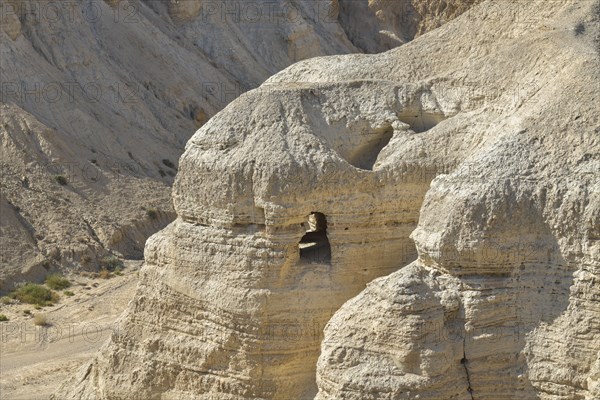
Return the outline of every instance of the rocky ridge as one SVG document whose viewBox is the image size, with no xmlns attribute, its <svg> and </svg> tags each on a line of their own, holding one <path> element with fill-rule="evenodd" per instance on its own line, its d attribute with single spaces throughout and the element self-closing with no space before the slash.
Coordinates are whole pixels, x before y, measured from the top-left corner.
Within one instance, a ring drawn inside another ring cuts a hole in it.
<svg viewBox="0 0 600 400">
<path fill-rule="evenodd" d="M 140 284 L 116 335 L 58 394 L 56 398 L 301 399 L 490 399 L 596 399 L 599 395 L 600 326 L 598 322 L 600 209 L 598 95 L 598 7 L 592 2 L 519 2 L 502 5 L 486 0 L 459 18 L 401 47 L 382 54 L 326 57 L 299 62 L 232 102 L 194 135 L 181 158 L 172 196 L 178 219 L 148 240 Z"/>
<path fill-rule="evenodd" d="M 339 22 L 339 2 L 328 0 L 289 2 L 221 0 L 217 1 L 127 0 L 87 0 L 76 2 L 51 2 L 32 0 L 7 0 L 0 5 L 0 40 L 2 95 L 0 107 L 2 163 L 2 262 L 0 269 L 0 292 L 6 292 L 21 280 L 36 281 L 55 269 L 94 269 L 97 260 L 109 252 L 131 258 L 141 258 L 146 238 L 176 217 L 170 199 L 171 186 L 178 167 L 176 163 L 192 133 L 232 100 L 294 62 L 319 55 L 355 53 L 370 50 L 354 46 L 345 33 L 351 24 Z"/>
</svg>

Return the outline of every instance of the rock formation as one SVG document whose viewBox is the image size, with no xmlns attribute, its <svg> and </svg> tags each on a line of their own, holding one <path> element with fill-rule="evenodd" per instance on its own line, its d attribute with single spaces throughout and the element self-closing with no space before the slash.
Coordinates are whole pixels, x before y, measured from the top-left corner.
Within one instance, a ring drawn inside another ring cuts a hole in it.
<svg viewBox="0 0 600 400">
<path fill-rule="evenodd" d="M 175 215 L 169 198 L 178 158 L 192 133 L 237 96 L 294 62 L 314 56 L 360 52 L 366 50 L 352 44 L 343 28 L 353 29 L 353 34 L 368 36 L 367 32 L 338 21 L 338 2 L 329 0 L 288 2 L 227 0 L 211 1 L 189 0 L 87 0 L 79 2 L 52 2 L 32 0 L 8 0 L 0 4 L 0 38 L 2 90 L 0 124 L 3 208 L 3 213 L 18 213 L 17 219 L 2 219 L 2 263 L 0 267 L 0 292 L 7 292 L 18 280 L 41 279 L 47 271 L 62 268 L 95 268 L 95 260 L 110 252 L 141 259 L 146 238 L 172 221 Z M 29 240 L 11 241 L 8 236 L 24 229 Z M 376 34 L 371 44 L 377 48 L 380 38 Z"/>
<path fill-rule="evenodd" d="M 55 396 L 61 399 L 138 399 L 157 398 L 198 399 L 595 399 L 599 397 L 600 353 L 600 211 L 598 93 L 598 7 L 593 2 L 484 2 L 446 25 L 384 54 L 325 57 L 299 62 L 271 78 L 260 87 L 239 97 L 202 127 L 187 144 L 172 193 L 177 219 L 147 241 L 138 291 L 121 320 L 120 329 L 89 364 Z"/>
<path fill-rule="evenodd" d="M 339 21 L 353 44 L 367 52 L 375 53 L 391 49 L 405 43 L 426 32 L 436 28 L 466 11 L 481 0 L 372 0 L 363 1 L 340 0 L 338 7 Z"/>
</svg>

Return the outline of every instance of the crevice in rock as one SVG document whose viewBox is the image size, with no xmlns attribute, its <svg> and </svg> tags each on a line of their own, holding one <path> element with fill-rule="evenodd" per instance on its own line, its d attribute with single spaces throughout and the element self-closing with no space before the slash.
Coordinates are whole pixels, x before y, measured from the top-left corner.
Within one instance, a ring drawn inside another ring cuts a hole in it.
<svg viewBox="0 0 600 400">
<path fill-rule="evenodd" d="M 466 331 L 463 336 L 463 358 L 461 359 L 461 363 L 463 366 L 465 370 L 466 377 L 468 386 L 467 385 L 467 390 L 469 393 L 471 400 L 474 400 L 473 391 L 470 378 L 470 373 L 468 367 L 468 360 L 466 356 Z"/>
<path fill-rule="evenodd" d="M 115 230 L 112 233 L 106 242 L 102 242 L 107 250 L 121 254 L 125 258 L 137 260 L 142 260 L 146 240 L 152 235 L 165 227 L 177 217 L 174 212 L 168 211 L 156 210 L 150 218 L 139 219 L 124 223 Z"/>
<path fill-rule="evenodd" d="M 321 263 L 330 264 L 331 262 L 331 247 L 327 235 L 327 223 L 325 215 L 319 212 L 313 212 L 309 215 L 308 224 L 309 228 L 307 229 L 305 234 L 301 239 L 299 243 L 300 263 Z"/>
</svg>

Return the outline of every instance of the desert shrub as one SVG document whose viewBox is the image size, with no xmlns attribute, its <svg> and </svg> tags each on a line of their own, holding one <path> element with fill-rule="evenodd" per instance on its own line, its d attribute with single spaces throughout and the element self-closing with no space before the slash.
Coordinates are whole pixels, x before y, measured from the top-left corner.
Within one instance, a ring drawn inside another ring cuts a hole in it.
<svg viewBox="0 0 600 400">
<path fill-rule="evenodd" d="M 27 309 L 23 311 L 24 314 L 30 316 L 31 314 L 31 310 L 30 310 Z"/>
<path fill-rule="evenodd" d="M 24 285 L 19 287 L 11 293 L 10 297 L 11 297 L 24 303 L 35 304 L 42 306 L 47 305 L 51 305 L 59 300 L 59 298 L 57 293 L 41 285 L 30 283 Z"/>
<path fill-rule="evenodd" d="M 117 268 L 121 268 L 123 267 L 123 263 L 118 257 L 114 256 L 107 256 L 103 258 L 102 258 L 100 262 L 102 268 L 107 270 L 110 271 L 116 270 Z"/>
<path fill-rule="evenodd" d="M 63 292 L 65 296 L 69 297 L 74 296 L 74 293 L 72 291 L 66 290 Z"/>
<path fill-rule="evenodd" d="M 34 317 L 34 324 L 38 326 L 44 326 L 49 324 L 48 319 L 46 315 L 44 314 L 35 314 Z"/>
<path fill-rule="evenodd" d="M 12 303 L 12 299 L 10 297 L 6 296 L 2 296 L 0 299 L 0 303 L 4 305 L 7 305 Z"/>
<path fill-rule="evenodd" d="M 6 315 L 2 314 L 0 314 L 0 322 L 4 322 L 9 320 L 9 319 Z"/>
<path fill-rule="evenodd" d="M 56 274 L 54 274 L 47 277 L 45 282 L 48 287 L 55 290 L 60 290 L 65 289 L 71 286 L 71 284 L 69 280 L 63 276 Z"/>
<path fill-rule="evenodd" d="M 154 209 L 149 209 L 146 211 L 146 215 L 152 220 L 156 220 L 158 217 L 158 212 Z"/>
<path fill-rule="evenodd" d="M 111 272 L 106 269 L 102 269 L 99 273 L 99 277 L 103 279 L 107 279 L 111 277 Z"/>
<path fill-rule="evenodd" d="M 67 179 L 64 176 L 60 175 L 56 175 L 54 178 L 56 182 L 63 186 L 67 185 L 68 183 Z"/>
</svg>

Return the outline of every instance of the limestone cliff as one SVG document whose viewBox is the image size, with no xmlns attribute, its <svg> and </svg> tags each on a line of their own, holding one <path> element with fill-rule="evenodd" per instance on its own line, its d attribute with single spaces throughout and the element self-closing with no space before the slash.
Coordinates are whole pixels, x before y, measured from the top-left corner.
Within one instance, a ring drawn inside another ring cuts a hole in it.
<svg viewBox="0 0 600 400">
<path fill-rule="evenodd" d="M 86 0 L 75 2 L 51 2 L 32 0 L 4 0 L 0 5 L 0 37 L 2 92 L 0 103 L 0 123 L 3 213 L 17 213 L 17 219 L 2 218 L 2 257 L 0 267 L 0 292 L 6 292 L 19 280 L 38 280 L 56 268 L 93 268 L 106 251 L 140 259 L 146 238 L 174 219 L 170 191 L 184 145 L 194 131 L 236 97 L 292 63 L 315 56 L 370 51 L 353 44 L 347 35 L 370 37 L 368 45 L 383 49 L 384 36 L 372 34 L 356 18 L 360 10 L 351 10 L 341 17 L 337 0 L 307 0 L 288 2 L 227 0 L 211 1 L 189 0 Z M 414 23 L 395 13 L 387 17 L 403 26 Z M 13 241 L 10 237 L 25 228 L 29 240 Z M 374 17 L 375 8 L 367 12 Z"/>
<path fill-rule="evenodd" d="M 203 10 L 201 1 L 181 1 L 89 0 L 78 2 L 10 1 L 1 3 L 2 103 L 1 107 L 2 191 L 7 207 L 18 214 L 32 239 L 15 243 L 10 241 L 10 233 L 20 227 L 2 219 L 2 263 L 0 267 L 0 293 L 9 290 L 18 280 L 39 280 L 49 270 L 60 268 L 93 268 L 96 260 L 109 250 L 128 257 L 141 258 L 146 238 L 174 219 L 170 190 L 183 147 L 195 129 L 241 93 L 260 84 L 264 79 L 302 57 L 359 51 L 346 39 L 339 25 L 299 16 L 293 20 L 284 15 L 275 20 L 249 21 L 239 1 L 212 2 L 213 8 Z M 308 26 L 306 33 L 289 42 L 290 26 Z M 238 15 L 225 14 L 225 7 L 238 9 Z M 262 48 L 266 37 L 270 38 L 268 55 Z M 314 8 L 319 4 L 311 1 L 305 7 Z"/>
<path fill-rule="evenodd" d="M 258 86 L 268 77 L 297 61 L 320 55 L 353 53 L 365 50 L 352 44 L 345 30 L 353 27 L 339 21 L 337 1 L 328 0 L 289 2 L 225 0 L 213 1 L 187 0 L 85 0 L 74 2 L 52 2 L 32 0 L 5 0 L 0 5 L 0 39 L 2 91 L 0 102 L 0 124 L 3 213 L 16 213 L 19 218 L 0 221 L 2 232 L 0 275 L 0 292 L 9 291 L 16 281 L 42 279 L 47 271 L 59 268 L 93 268 L 106 251 L 141 259 L 146 238 L 175 218 L 169 193 L 183 147 L 194 131 L 241 93 Z M 26 229 L 28 240 L 12 242 L 11 234 Z M 369 36 L 359 25 L 353 33 Z M 371 40 L 379 44 L 378 34 Z"/>
<path fill-rule="evenodd" d="M 89 399 L 311 399 L 594 399 L 598 397 L 600 236 L 598 82 L 598 8 L 593 2 L 501 2 L 485 1 L 460 17 L 406 45 L 383 54 L 325 57 L 299 62 L 234 101 L 199 130 L 187 144 L 172 193 L 178 219 L 148 240 L 140 285 L 116 333 L 97 356 L 60 390 L 56 398 Z"/>
</svg>

